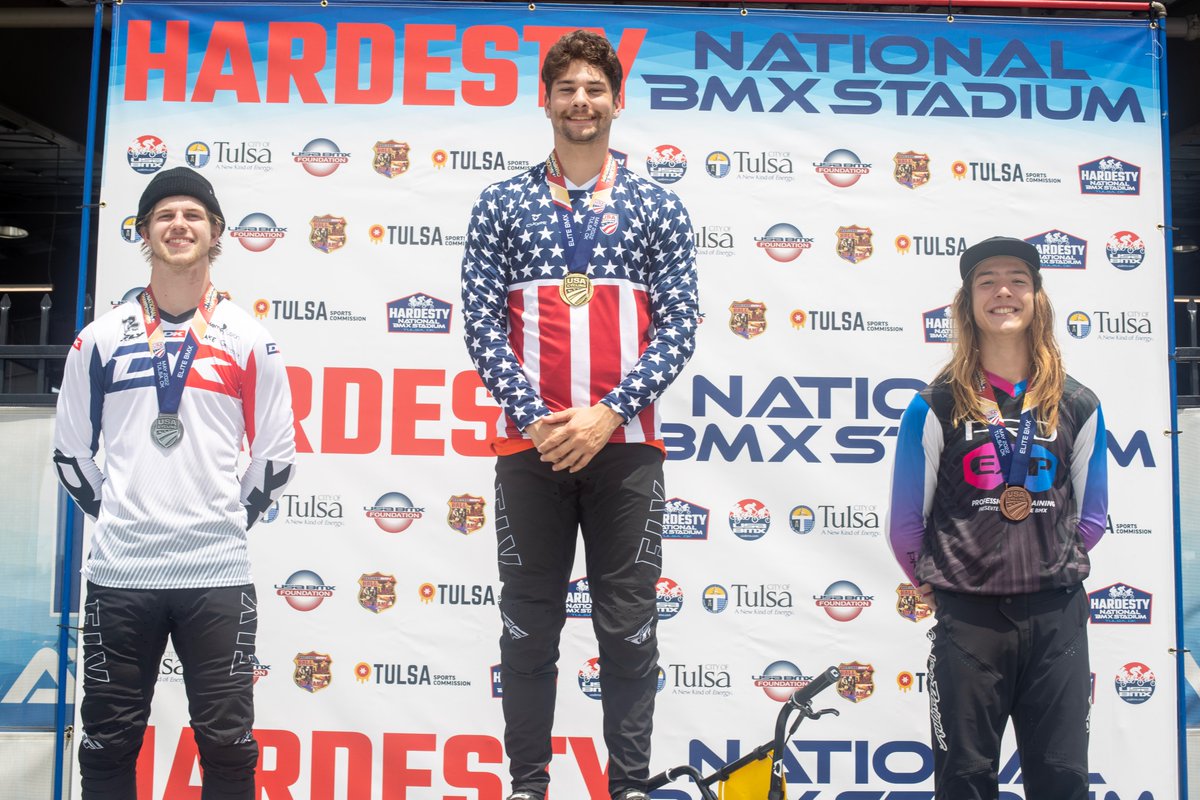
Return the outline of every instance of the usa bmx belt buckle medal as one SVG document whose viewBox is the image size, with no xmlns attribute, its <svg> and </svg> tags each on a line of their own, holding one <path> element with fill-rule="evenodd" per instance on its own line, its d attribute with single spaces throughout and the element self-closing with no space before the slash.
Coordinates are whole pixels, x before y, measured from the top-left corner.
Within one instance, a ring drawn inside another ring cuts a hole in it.
<svg viewBox="0 0 1200 800">
<path fill-rule="evenodd" d="M 1003 516 L 1010 521 L 1019 522 L 1030 516 L 1032 509 L 1032 498 L 1030 492 L 1022 486 L 1010 485 L 1005 488 L 999 499 L 1000 510 Z"/>
<path fill-rule="evenodd" d="M 177 445 L 184 435 L 184 428 L 178 414 L 160 413 L 151 424 L 151 436 L 156 445 L 164 449 L 169 449 Z"/>
<path fill-rule="evenodd" d="M 568 273 L 562 280 L 559 289 L 560 298 L 568 305 L 575 307 L 585 306 L 594 296 L 594 286 L 587 274 L 579 273 Z"/>
</svg>

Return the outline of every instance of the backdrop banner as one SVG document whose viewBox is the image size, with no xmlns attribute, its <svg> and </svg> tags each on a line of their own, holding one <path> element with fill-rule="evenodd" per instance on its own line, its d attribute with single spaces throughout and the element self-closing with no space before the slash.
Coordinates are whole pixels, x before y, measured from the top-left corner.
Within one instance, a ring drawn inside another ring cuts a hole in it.
<svg viewBox="0 0 1200 800">
<path fill-rule="evenodd" d="M 659 607 L 662 658 L 652 768 L 689 762 L 707 771 L 769 739 L 780 699 L 832 663 L 854 674 L 817 703 L 842 713 L 802 727 L 785 760 L 792 800 L 932 798 L 925 667 L 932 618 L 915 607 L 885 538 L 893 443 L 903 408 L 946 360 L 958 256 L 971 242 L 1002 233 L 1038 247 L 1068 370 L 1100 395 L 1109 431 L 1111 515 L 1088 581 L 1094 697 L 1090 764 L 1095 798 L 1161 800 L 1178 795 L 1175 632 L 1167 299 L 1158 32 L 1149 21 L 453 3 L 124 3 L 114 7 L 97 282 L 98 306 L 133 296 L 148 278 L 134 219 L 139 193 L 157 170 L 188 164 L 213 181 L 229 224 L 213 281 L 271 329 L 289 366 L 300 454 L 296 480 L 250 540 L 260 604 L 257 710 L 261 798 L 501 800 L 508 787 L 501 738 L 493 463 L 487 438 L 498 412 L 474 372 L 463 343 L 459 274 L 471 206 L 484 188 L 544 160 L 553 144 L 537 70 L 550 44 L 577 26 L 602 31 L 616 46 L 628 77 L 612 143 L 631 169 L 676 191 L 694 221 L 702 315 L 696 357 L 664 396 L 668 501 Z M 582 558 L 574 570 L 561 655 L 552 797 L 606 798 L 590 598 Z M 145 799 L 199 797 L 199 774 L 177 657 L 166 653 L 141 767 Z M 1010 733 L 1001 764 L 1002 798 L 1024 796 Z M 662 800 L 696 797 L 685 782 L 655 793 Z"/>
</svg>

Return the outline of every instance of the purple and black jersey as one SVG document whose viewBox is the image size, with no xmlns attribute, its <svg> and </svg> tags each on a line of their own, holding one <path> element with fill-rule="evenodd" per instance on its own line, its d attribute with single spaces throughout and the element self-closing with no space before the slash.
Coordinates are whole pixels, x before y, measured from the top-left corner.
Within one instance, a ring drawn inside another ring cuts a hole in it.
<svg viewBox="0 0 1200 800">
<path fill-rule="evenodd" d="M 986 596 L 1026 593 L 1078 584 L 1090 573 L 1089 551 L 1104 533 L 1107 513 L 1107 456 L 1106 433 L 1099 401 L 1092 391 L 1067 375 L 1059 408 L 1059 427 L 1048 436 L 1036 435 L 1024 485 L 1033 497 L 1033 512 L 1024 521 L 1012 522 L 999 513 L 999 498 L 1006 485 L 987 425 L 969 421 L 952 426 L 954 397 L 948 383 L 936 381 L 912 399 L 901 421 L 893 479 L 889 533 L 892 551 L 912 583 Z M 1025 382 L 1013 385 L 989 373 L 1010 439 L 1015 440 Z"/>
</svg>

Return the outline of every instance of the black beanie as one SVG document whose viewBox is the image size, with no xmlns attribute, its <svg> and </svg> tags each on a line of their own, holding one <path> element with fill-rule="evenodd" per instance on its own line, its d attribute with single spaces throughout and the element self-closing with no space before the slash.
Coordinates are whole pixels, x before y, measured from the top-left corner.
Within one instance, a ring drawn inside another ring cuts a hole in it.
<svg viewBox="0 0 1200 800">
<path fill-rule="evenodd" d="M 137 219 L 140 224 L 153 209 L 158 202 L 165 198 L 175 196 L 185 196 L 193 198 L 206 207 L 209 212 L 223 219 L 223 215 L 211 183 L 194 170 L 180 166 L 157 173 L 147 185 L 140 198 L 137 215 Z"/>
</svg>

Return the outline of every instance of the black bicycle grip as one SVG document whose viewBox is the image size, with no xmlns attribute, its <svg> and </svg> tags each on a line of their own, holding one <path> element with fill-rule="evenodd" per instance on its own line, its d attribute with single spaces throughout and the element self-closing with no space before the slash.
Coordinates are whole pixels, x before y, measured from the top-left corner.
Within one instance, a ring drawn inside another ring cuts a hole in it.
<svg viewBox="0 0 1200 800">
<path fill-rule="evenodd" d="M 841 675 L 839 668 L 835 666 L 830 666 L 811 681 L 805 686 L 795 691 L 792 696 L 790 702 L 796 706 L 801 706 L 806 704 L 819 693 L 835 683 Z"/>
</svg>

